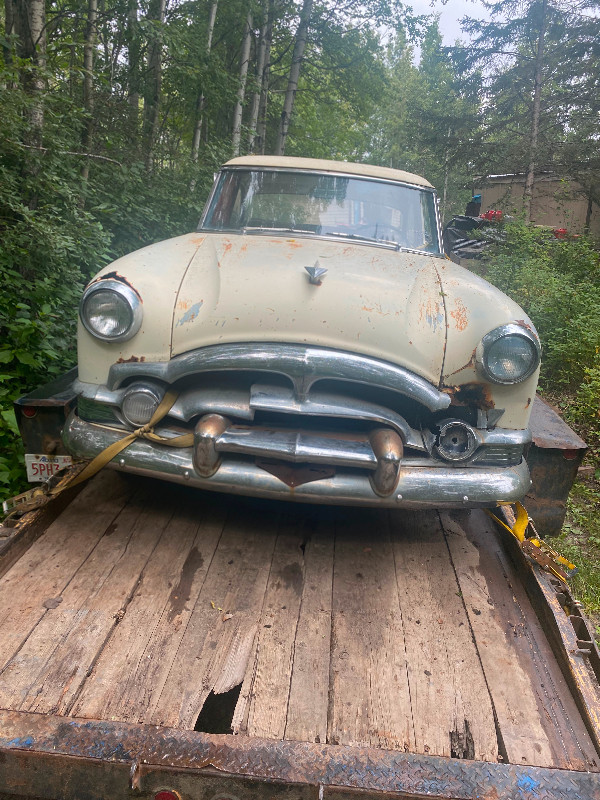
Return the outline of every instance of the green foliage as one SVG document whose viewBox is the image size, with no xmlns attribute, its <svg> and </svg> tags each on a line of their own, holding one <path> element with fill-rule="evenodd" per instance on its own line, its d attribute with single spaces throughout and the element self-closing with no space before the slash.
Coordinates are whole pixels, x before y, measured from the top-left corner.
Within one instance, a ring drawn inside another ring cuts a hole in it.
<svg viewBox="0 0 600 800">
<path fill-rule="evenodd" d="M 574 391 L 591 379 L 593 370 L 597 369 L 600 340 L 600 257 L 592 242 L 584 237 L 557 240 L 549 230 L 531 227 L 515 220 L 504 227 L 505 238 L 486 253 L 480 265 L 485 277 L 518 302 L 533 320 L 543 344 L 542 381 L 549 386 L 560 386 Z"/>
</svg>

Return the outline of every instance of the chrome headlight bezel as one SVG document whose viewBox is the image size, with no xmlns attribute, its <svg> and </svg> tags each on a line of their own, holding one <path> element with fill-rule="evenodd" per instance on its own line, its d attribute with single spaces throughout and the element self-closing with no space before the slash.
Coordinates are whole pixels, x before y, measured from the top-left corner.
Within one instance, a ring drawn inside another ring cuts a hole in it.
<svg viewBox="0 0 600 800">
<path fill-rule="evenodd" d="M 527 328 L 515 323 L 508 323 L 491 331 L 483 337 L 476 350 L 476 366 L 486 379 L 493 383 L 501 385 L 513 385 L 521 383 L 534 374 L 539 366 L 541 358 L 541 346 L 535 333 Z M 491 346 L 501 339 L 509 336 L 523 338 L 530 346 L 534 357 L 528 368 L 518 377 L 509 379 L 501 379 L 490 370 L 488 364 L 488 357 Z"/>
<path fill-rule="evenodd" d="M 139 331 L 142 321 L 143 311 L 141 299 L 134 289 L 126 283 L 111 278 L 103 280 L 98 280 L 86 288 L 80 301 L 79 312 L 80 318 L 84 327 L 92 336 L 103 341 L 112 342 L 123 342 L 129 340 Z M 130 310 L 130 323 L 125 331 L 116 335 L 109 335 L 103 334 L 95 329 L 88 320 L 85 311 L 88 300 L 98 291 L 111 291 L 127 302 Z"/>
</svg>

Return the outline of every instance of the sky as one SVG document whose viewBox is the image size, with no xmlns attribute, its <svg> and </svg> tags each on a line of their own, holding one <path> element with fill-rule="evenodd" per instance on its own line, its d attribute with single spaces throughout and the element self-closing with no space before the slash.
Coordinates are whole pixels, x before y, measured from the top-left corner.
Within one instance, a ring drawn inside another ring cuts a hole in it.
<svg viewBox="0 0 600 800">
<path fill-rule="evenodd" d="M 464 16 L 484 18 L 488 16 L 482 5 L 476 0 L 447 0 L 446 4 L 438 0 L 405 0 L 407 5 L 411 5 L 416 14 L 431 14 L 436 13 L 440 14 L 440 31 L 443 37 L 444 44 L 451 45 L 460 37 L 465 38 L 460 29 L 460 19 Z"/>
</svg>

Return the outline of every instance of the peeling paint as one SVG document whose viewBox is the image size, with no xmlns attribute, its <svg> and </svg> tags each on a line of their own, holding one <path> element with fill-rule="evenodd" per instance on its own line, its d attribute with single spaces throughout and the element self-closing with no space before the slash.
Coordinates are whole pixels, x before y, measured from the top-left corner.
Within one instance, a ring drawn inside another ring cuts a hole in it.
<svg viewBox="0 0 600 800">
<path fill-rule="evenodd" d="M 199 301 L 190 307 L 183 316 L 179 319 L 177 323 L 177 327 L 181 326 L 187 323 L 191 322 L 198 316 L 200 309 L 203 305 L 203 301 Z"/>
<path fill-rule="evenodd" d="M 435 331 L 444 324 L 444 315 L 441 310 L 439 304 L 431 299 L 428 299 L 425 304 L 420 307 L 420 320 L 425 322 Z"/>
</svg>

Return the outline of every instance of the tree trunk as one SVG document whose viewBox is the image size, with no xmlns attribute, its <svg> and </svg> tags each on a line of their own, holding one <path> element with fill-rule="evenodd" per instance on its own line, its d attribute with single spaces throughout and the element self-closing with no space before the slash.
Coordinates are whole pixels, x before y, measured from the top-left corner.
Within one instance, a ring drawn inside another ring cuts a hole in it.
<svg viewBox="0 0 600 800">
<path fill-rule="evenodd" d="M 253 151 L 257 130 L 257 126 L 258 116 L 265 70 L 265 62 L 267 51 L 267 36 L 269 24 L 268 4 L 267 0 L 263 0 L 263 18 L 260 30 L 260 35 L 256 67 L 256 88 L 252 96 L 252 102 L 249 119 L 248 152 Z"/>
<path fill-rule="evenodd" d="M 202 128 L 203 120 L 203 114 L 205 102 L 204 90 L 200 89 L 198 95 L 196 105 L 196 115 L 194 131 L 192 143 L 191 157 L 193 164 L 198 162 Z M 206 61 L 208 62 L 212 46 L 212 40 L 216 18 L 218 0 L 213 0 L 210 11 L 209 16 L 206 46 Z"/>
<path fill-rule="evenodd" d="M 525 220 L 528 224 L 531 220 L 531 210 L 533 191 L 535 179 L 535 171 L 537 167 L 537 152 L 543 76 L 545 38 L 547 26 L 547 0 L 542 0 L 541 15 L 536 54 L 534 80 L 534 90 L 529 152 L 529 159 L 524 191 L 524 202 Z"/>
<path fill-rule="evenodd" d="M 289 76 L 275 149 L 275 155 L 284 155 L 286 142 L 289 126 L 297 89 L 302 61 L 306 44 L 312 11 L 313 0 L 303 0 L 303 5 L 300 17 L 300 22 L 296 34 L 291 66 Z"/>
<path fill-rule="evenodd" d="M 157 24 L 149 50 L 147 66 L 147 80 L 144 107 L 144 137 L 146 152 L 146 170 L 151 170 L 153 162 L 159 123 L 159 116 L 162 80 L 162 28 L 164 24 L 166 7 L 166 0 L 154 0 L 148 17 Z"/>
<path fill-rule="evenodd" d="M 83 58 L 83 102 L 86 115 L 82 137 L 82 148 L 85 153 L 91 150 L 94 123 L 93 113 L 94 103 L 93 90 L 94 68 L 94 52 L 97 31 L 96 27 L 98 6 L 96 0 L 88 0 L 88 13 L 86 25 Z M 86 159 L 82 168 L 82 178 L 85 183 L 89 176 L 89 160 Z"/>
<path fill-rule="evenodd" d="M 23 82 L 26 90 L 34 100 L 29 111 L 30 134 L 27 141 L 31 145 L 41 145 L 43 134 L 44 111 L 43 102 L 43 93 L 45 86 L 44 78 L 42 72 L 46 63 L 46 21 L 44 0 L 15 0 L 13 21 L 14 29 L 19 36 L 17 52 L 20 58 L 31 61 L 34 69 L 24 71 Z"/>
<path fill-rule="evenodd" d="M 268 95 L 270 78 L 271 56 L 271 47 L 273 35 L 274 16 L 275 0 L 268 0 L 268 16 L 265 40 L 265 52 L 263 72 L 262 75 L 258 117 L 256 129 L 256 138 L 254 142 L 254 148 L 257 153 L 264 154 L 265 148 Z"/>
<path fill-rule="evenodd" d="M 250 53 L 252 37 L 252 28 L 253 22 L 252 13 L 248 11 L 242 44 L 242 48 L 237 99 L 233 114 L 232 149 L 233 156 L 239 155 L 240 147 L 242 119 L 242 115 Z"/>
<path fill-rule="evenodd" d="M 3 45 L 2 45 L 4 61 L 7 66 L 10 66 L 12 62 L 12 49 L 9 43 L 8 38 L 14 33 L 15 25 L 15 0 L 5 0 L 4 4 L 5 10 L 5 36 Z"/>
<path fill-rule="evenodd" d="M 138 25 L 138 0 L 129 0 L 128 4 L 126 40 L 128 53 L 128 65 L 127 76 L 128 84 L 127 89 L 128 95 L 127 100 L 130 111 L 130 117 L 132 124 L 137 132 L 140 99 L 139 88 L 139 73 L 140 59 Z"/>
</svg>

